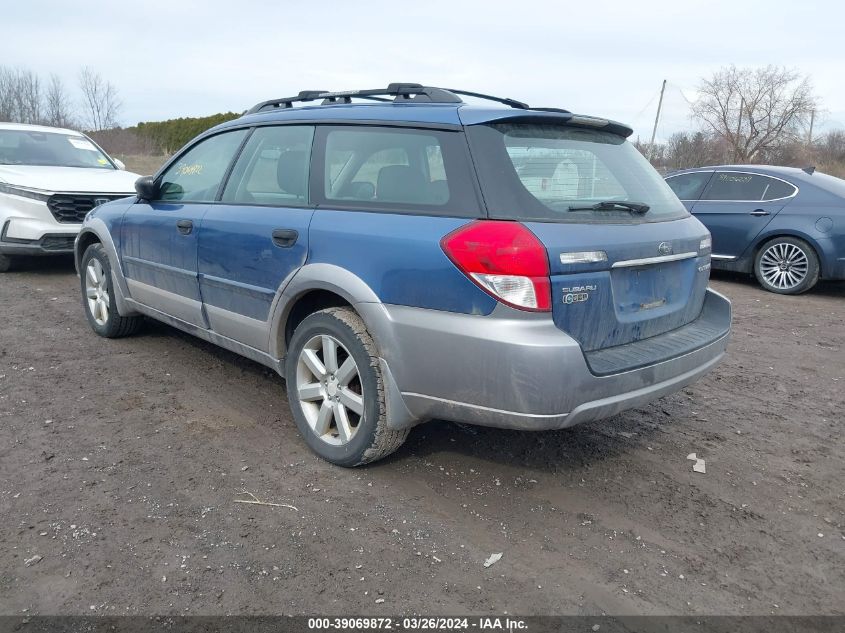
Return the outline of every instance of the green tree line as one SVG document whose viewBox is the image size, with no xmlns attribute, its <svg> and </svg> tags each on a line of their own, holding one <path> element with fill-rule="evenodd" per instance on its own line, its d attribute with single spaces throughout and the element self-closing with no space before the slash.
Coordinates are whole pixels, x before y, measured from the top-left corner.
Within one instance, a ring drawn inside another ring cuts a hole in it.
<svg viewBox="0 0 845 633">
<path fill-rule="evenodd" d="M 210 128 L 227 121 L 237 118 L 242 114 L 231 112 L 225 112 L 203 117 L 185 117 L 161 121 L 141 122 L 134 126 L 125 129 L 129 132 L 133 133 L 149 141 L 161 152 L 165 154 L 170 154 L 176 151 L 196 136 Z"/>
</svg>

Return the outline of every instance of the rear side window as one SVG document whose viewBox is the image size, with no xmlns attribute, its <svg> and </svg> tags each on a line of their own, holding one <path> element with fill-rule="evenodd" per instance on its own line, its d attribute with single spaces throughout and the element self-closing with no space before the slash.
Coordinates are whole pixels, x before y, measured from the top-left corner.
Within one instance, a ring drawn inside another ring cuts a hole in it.
<svg viewBox="0 0 845 633">
<path fill-rule="evenodd" d="M 314 132 L 313 126 L 274 126 L 256 128 L 240 155 L 227 184 L 222 197 L 223 202 L 249 205 L 302 206 L 307 204 L 308 182 L 308 168 Z"/>
<path fill-rule="evenodd" d="M 713 171 L 682 174 L 665 179 L 667 183 L 680 200 L 694 201 L 699 199 L 705 187 L 713 175 Z"/>
<path fill-rule="evenodd" d="M 717 172 L 704 193 L 701 200 L 718 201 L 760 201 L 773 200 L 790 196 L 795 192 L 796 188 L 788 183 L 777 179 L 761 175 L 741 172 Z"/>
<path fill-rule="evenodd" d="M 179 157 L 168 167 L 159 180 L 160 198 L 165 201 L 189 201 L 196 202 L 213 201 L 216 197 L 223 178 L 247 132 L 242 129 L 215 135 L 201 141 Z"/>
<path fill-rule="evenodd" d="M 467 132 L 490 216 L 508 219 L 571 222 L 602 222 L 625 223 L 658 221 L 685 217 L 689 214 L 665 182 L 634 147 L 621 136 L 598 130 L 555 124 L 519 123 L 498 123 L 467 127 Z M 651 207 L 645 215 L 634 215 L 624 210 L 593 210 L 592 205 L 608 201 L 640 203 Z"/>
<path fill-rule="evenodd" d="M 319 183 L 319 194 L 327 204 L 336 207 L 388 211 L 392 210 L 476 218 L 480 214 L 464 140 L 460 133 L 448 131 L 361 126 L 321 128 L 323 152 L 315 158 L 321 164 L 323 175 Z"/>
</svg>

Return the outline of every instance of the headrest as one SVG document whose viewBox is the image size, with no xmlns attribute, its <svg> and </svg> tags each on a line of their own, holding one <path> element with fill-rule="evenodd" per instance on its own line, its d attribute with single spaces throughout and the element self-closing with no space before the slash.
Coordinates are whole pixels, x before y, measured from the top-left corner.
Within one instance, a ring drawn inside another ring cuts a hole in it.
<svg viewBox="0 0 845 633">
<path fill-rule="evenodd" d="M 277 165 L 277 181 L 280 188 L 287 193 L 300 197 L 305 197 L 307 186 L 307 154 L 305 150 L 290 150 L 282 153 L 279 157 Z"/>
<path fill-rule="evenodd" d="M 427 182 L 423 173 L 409 166 L 394 165 L 381 168 L 379 172 L 377 181 L 376 198 L 381 201 L 405 203 L 426 202 L 428 197 Z"/>
</svg>

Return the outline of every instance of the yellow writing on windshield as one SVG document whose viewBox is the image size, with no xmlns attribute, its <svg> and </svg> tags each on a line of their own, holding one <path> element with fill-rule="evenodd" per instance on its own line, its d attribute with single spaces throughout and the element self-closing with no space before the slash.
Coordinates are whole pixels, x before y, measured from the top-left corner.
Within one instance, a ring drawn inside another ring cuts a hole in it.
<svg viewBox="0 0 845 633">
<path fill-rule="evenodd" d="M 203 169 L 203 165 L 198 163 L 194 164 L 179 163 L 176 168 L 176 174 L 184 176 L 189 176 L 198 175 L 202 173 Z"/>
</svg>

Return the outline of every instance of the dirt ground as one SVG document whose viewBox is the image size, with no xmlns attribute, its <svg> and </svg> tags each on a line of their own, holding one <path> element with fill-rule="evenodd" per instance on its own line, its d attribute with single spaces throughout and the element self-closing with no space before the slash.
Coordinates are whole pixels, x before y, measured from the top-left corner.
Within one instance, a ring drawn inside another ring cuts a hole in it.
<svg viewBox="0 0 845 633">
<path fill-rule="evenodd" d="M 398 454 L 358 471 L 335 468 L 309 453 L 289 414 L 282 379 L 263 367 L 152 321 L 135 337 L 114 341 L 97 338 L 85 322 L 71 262 L 43 261 L 0 278 L 0 614 L 525 614 L 845 614 L 845 461 L 842 438 L 845 397 L 845 284 L 826 284 L 800 298 L 769 295 L 744 277 L 718 276 L 712 285 L 734 301 L 734 332 L 727 359 L 715 372 L 681 393 L 609 420 L 559 432 L 521 433 L 434 422 L 417 428 Z M 239 504 L 246 490 L 260 500 L 296 507 Z M 706 460 L 706 474 L 692 472 L 691 452 Z M 502 560 L 485 569 L 485 558 L 500 551 Z"/>
</svg>

